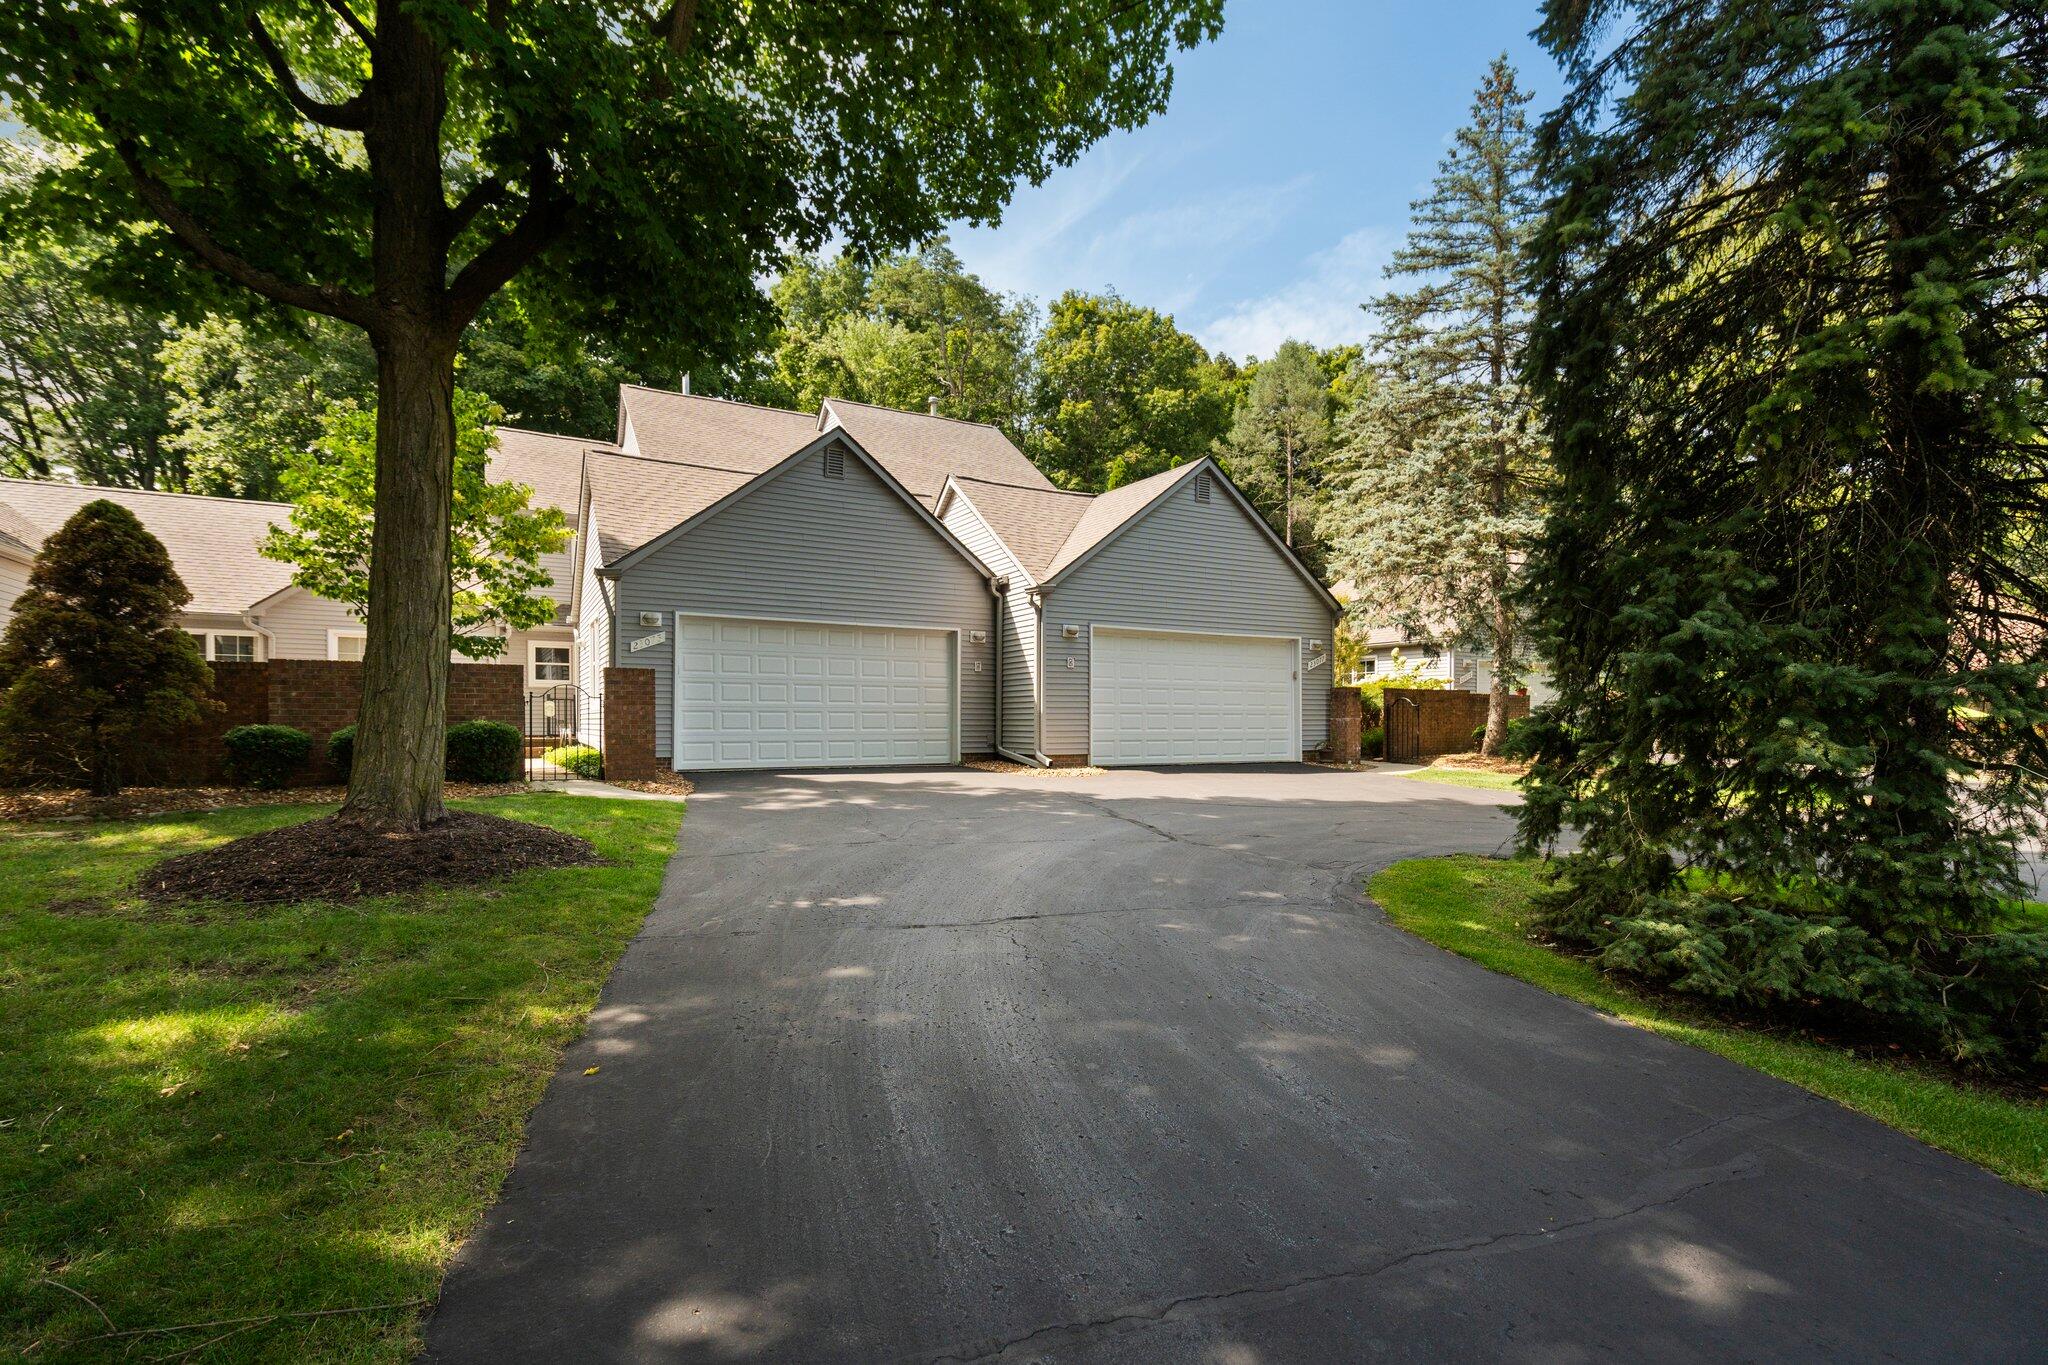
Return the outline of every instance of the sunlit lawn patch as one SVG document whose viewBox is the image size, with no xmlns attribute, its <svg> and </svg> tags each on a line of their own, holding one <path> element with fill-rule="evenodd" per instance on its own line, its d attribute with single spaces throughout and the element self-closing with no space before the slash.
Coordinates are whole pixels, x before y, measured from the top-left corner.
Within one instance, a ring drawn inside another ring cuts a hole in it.
<svg viewBox="0 0 2048 1365">
<path fill-rule="evenodd" d="M 494 1194 L 560 1049 L 578 1032 L 603 979 L 651 905 L 684 808 L 677 804 L 529 795 L 466 803 L 469 808 L 536 821 L 591 839 L 610 865 L 527 873 L 496 884 L 346 904 L 145 906 L 127 888 L 157 858 L 326 813 L 326 807 L 268 807 L 97 824 L 0 826 L 0 1189 L 0 1352 L 53 1360 L 171 1356 L 227 1333 L 203 1358 L 405 1360 L 417 1350 L 416 1322 L 449 1257 Z M 125 1336 L 193 1323 L 222 1326 Z"/>
</svg>

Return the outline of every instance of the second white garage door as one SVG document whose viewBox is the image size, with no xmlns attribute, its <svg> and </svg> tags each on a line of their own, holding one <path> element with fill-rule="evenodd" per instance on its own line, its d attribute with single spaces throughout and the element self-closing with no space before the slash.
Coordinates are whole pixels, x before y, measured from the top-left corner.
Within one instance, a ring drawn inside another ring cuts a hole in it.
<svg viewBox="0 0 2048 1365">
<path fill-rule="evenodd" d="M 678 617 L 674 765 L 679 769 L 945 764 L 956 761 L 957 695 L 954 678 L 955 636 L 951 631 L 787 622 L 682 615 Z"/>
<path fill-rule="evenodd" d="M 1300 759 L 1297 676 L 1298 643 L 1292 639 L 1096 629 L 1092 633 L 1090 656 L 1090 725 L 1092 761 L 1102 765 L 1172 763 L 1296 761 Z"/>
</svg>

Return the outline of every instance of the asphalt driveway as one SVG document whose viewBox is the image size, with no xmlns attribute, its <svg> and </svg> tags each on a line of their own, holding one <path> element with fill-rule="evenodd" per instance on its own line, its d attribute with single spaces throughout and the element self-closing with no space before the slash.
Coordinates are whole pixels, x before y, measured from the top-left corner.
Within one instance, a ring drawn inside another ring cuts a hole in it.
<svg viewBox="0 0 2048 1365">
<path fill-rule="evenodd" d="M 1367 774 L 1291 768 L 1050 778 L 960 772 L 716 777 L 695 795 L 665 892 L 537 1112 L 502 1201 L 458 1260 L 428 1331 L 434 1360 L 1329 1360 L 1367 1357 L 2021 1359 L 2048 1348 L 2048 1201 L 1791 1087 L 1495 975 L 1395 931 L 1356 891 L 1363 874 L 1406 855 L 1498 849 L 1511 830 L 1492 794 Z"/>
</svg>

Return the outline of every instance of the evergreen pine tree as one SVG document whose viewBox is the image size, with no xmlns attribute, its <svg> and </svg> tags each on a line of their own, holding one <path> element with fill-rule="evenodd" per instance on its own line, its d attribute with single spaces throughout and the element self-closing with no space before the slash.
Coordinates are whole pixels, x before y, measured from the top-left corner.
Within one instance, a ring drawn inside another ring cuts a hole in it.
<svg viewBox="0 0 2048 1365">
<path fill-rule="evenodd" d="M 84 781 L 96 795 L 117 793 L 142 746 L 197 720 L 210 705 L 211 674 L 193 637 L 177 627 L 177 612 L 191 599 L 162 544 L 125 508 L 100 499 L 85 505 L 43 543 L 0 645 L 0 759 L 21 773 Z"/>
<path fill-rule="evenodd" d="M 1529 578 L 1561 694 L 1544 727 L 1523 832 L 1534 843 L 1574 825 L 1583 837 L 1549 906 L 1554 930 L 1596 944 L 1660 942 L 1634 963 L 1725 995 L 1735 942 L 1786 944 L 1781 963 L 1815 954 L 1811 914 L 1866 938 L 1946 1016 L 1984 974 L 1961 963 L 2018 887 L 2015 848 L 2048 801 L 2048 575 L 2043 572 L 2048 233 L 2048 27 L 2039 5 L 1976 0 L 1638 1 L 1620 26 L 1613 3 L 1551 0 L 1542 36 L 1576 83 L 1541 139 L 1559 195 L 1538 239 L 1539 302 L 1529 375 L 1545 406 L 1561 486 Z M 1848 983 L 1794 973 L 1777 997 L 1877 991 L 1867 971 Z M 1803 938 L 1772 939 L 1766 907 L 1795 899 Z M 1957 1051 L 1987 1045 L 1951 1016 L 1941 1023 Z M 1732 893 L 1688 920 L 1702 885 Z"/>
<path fill-rule="evenodd" d="M 1520 372 L 1532 303 L 1525 284 L 1528 249 L 1540 207 L 1533 176 L 1534 149 L 1524 112 L 1529 101 L 1504 55 L 1492 65 L 1426 199 L 1416 202 L 1410 236 L 1389 267 L 1390 276 L 1418 278 L 1413 290 L 1391 292 L 1371 305 L 1382 323 L 1371 390 L 1344 420 L 1342 461 L 1349 471 L 1348 495 L 1332 513 L 1333 560 L 1357 585 L 1356 611 L 1365 618 L 1449 643 L 1476 642 L 1494 658 L 1483 752 L 1497 755 L 1504 739 L 1509 698 L 1528 656 L 1523 622 L 1513 594 L 1519 563 L 1538 527 L 1546 461 Z"/>
</svg>

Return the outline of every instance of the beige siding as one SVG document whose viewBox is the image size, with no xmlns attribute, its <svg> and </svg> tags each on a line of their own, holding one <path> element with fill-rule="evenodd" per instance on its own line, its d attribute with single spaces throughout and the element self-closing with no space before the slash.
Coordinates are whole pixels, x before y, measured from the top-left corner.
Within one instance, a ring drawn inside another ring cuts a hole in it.
<svg viewBox="0 0 2048 1365">
<path fill-rule="evenodd" d="M 967 496 L 956 494 L 948 506 L 945 523 L 986 565 L 1010 582 L 1002 603 L 1001 746 L 1011 752 L 1028 755 L 1035 749 L 1036 645 L 1036 617 L 1029 601 L 1031 578 L 980 516 Z"/>
<path fill-rule="evenodd" d="M 584 527 L 585 534 L 578 543 L 582 556 L 579 615 L 576 627 L 576 648 L 575 659 L 577 679 L 592 713 L 584 722 L 584 729 L 591 745 L 603 747 L 603 671 L 610 663 L 610 638 L 606 594 L 613 589 L 596 579 L 595 570 L 599 565 L 595 512 L 594 507 Z"/>
<path fill-rule="evenodd" d="M 1055 756 L 1089 752 L 1089 626 L 1094 625 L 1301 637 L 1302 747 L 1313 750 L 1325 743 L 1331 675 L 1328 650 L 1334 631 L 1334 613 L 1230 495 L 1220 488 L 1208 504 L 1195 501 L 1195 481 L 1190 479 L 1049 591 L 1044 602 L 1044 752 Z M 1312 656 L 1307 645 L 1312 638 L 1324 642 L 1324 654 Z M 1079 626 L 1078 639 L 1062 638 L 1063 626 Z"/>
<path fill-rule="evenodd" d="M 0 630 L 11 620 L 13 603 L 27 587 L 29 566 L 10 557 L 0 556 Z"/>
<path fill-rule="evenodd" d="M 284 595 L 256 616 L 256 620 L 271 637 L 271 657 L 287 659 L 325 659 L 329 657 L 329 630 L 362 630 L 363 624 L 348 606 L 302 591 L 292 591 Z"/>
<path fill-rule="evenodd" d="M 966 632 L 989 629 L 991 598 L 985 577 L 856 457 L 845 459 L 843 480 L 823 478 L 821 456 L 815 452 L 623 572 L 617 583 L 616 658 L 620 665 L 656 671 L 656 753 L 671 755 L 676 612 L 887 624 L 960 630 L 960 745 L 963 753 L 990 751 L 994 675 L 992 645 L 969 643 Z M 631 641 L 666 630 L 670 639 L 643 651 L 630 651 Z M 640 612 L 658 613 L 661 626 L 640 627 Z"/>
</svg>

